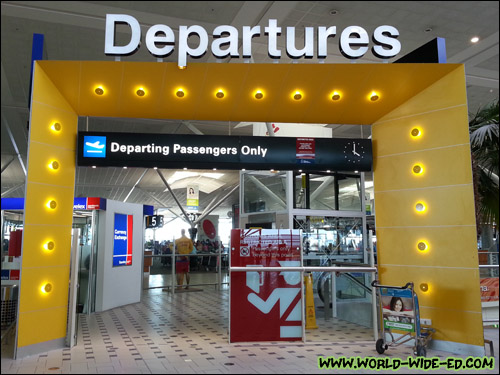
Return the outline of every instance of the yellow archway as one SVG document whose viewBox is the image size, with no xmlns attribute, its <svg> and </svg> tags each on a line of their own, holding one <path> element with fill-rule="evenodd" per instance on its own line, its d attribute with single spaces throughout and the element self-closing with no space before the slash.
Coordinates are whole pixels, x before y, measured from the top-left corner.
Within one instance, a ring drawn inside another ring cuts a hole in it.
<svg viewBox="0 0 500 375">
<path fill-rule="evenodd" d="M 475 355 L 484 351 L 468 125 L 464 67 L 457 64 L 191 64 L 182 71 L 173 63 L 101 62 L 69 61 L 37 61 L 35 65 L 32 97 L 24 225 L 18 334 L 18 356 L 62 346 L 66 332 L 70 252 L 70 234 L 74 193 L 77 128 L 77 116 L 156 118 L 231 121 L 265 121 L 310 123 L 373 124 L 374 180 L 380 277 L 382 285 L 401 285 L 413 280 L 419 294 L 422 317 L 431 319 L 436 330 L 435 339 L 451 351 L 464 348 Z M 424 293 L 417 288 L 422 282 L 429 285 L 428 291 Z M 56 171 L 48 165 L 55 159 L 60 163 Z M 425 212 L 414 209 L 419 202 L 426 205 Z M 51 251 L 46 248 L 49 240 L 56 244 Z M 51 291 L 42 290 L 47 283 L 51 284 Z M 379 100 L 370 100 L 374 90 Z M 424 251 L 418 249 L 421 242 L 426 244 Z M 298 90 L 301 95 L 300 101 L 294 98 Z M 225 95 L 221 98 L 216 95 L 221 89 Z M 341 99 L 331 99 L 335 91 Z M 254 97 L 259 89 L 263 98 Z M 180 88 L 185 95 L 176 95 Z M 140 88 L 145 95 L 137 95 Z"/>
</svg>

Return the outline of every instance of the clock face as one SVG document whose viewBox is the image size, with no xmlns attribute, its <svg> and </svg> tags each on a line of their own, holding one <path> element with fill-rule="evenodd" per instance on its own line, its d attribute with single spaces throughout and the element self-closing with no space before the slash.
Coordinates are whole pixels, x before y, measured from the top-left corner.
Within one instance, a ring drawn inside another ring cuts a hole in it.
<svg viewBox="0 0 500 375">
<path fill-rule="evenodd" d="M 364 148 L 359 142 L 354 141 L 350 141 L 348 142 L 347 142 L 344 148 L 344 157 L 346 161 L 353 164 L 353 165 L 357 165 L 361 163 L 361 162 L 364 158 L 366 152 Z"/>
</svg>

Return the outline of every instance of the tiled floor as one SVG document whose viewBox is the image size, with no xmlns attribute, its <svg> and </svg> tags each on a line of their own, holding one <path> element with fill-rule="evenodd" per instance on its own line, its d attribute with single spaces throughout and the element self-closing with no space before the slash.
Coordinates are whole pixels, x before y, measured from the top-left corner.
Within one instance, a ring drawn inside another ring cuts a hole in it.
<svg viewBox="0 0 500 375">
<path fill-rule="evenodd" d="M 327 324 L 318 316 L 319 329 L 308 331 L 306 342 L 229 344 L 227 332 L 228 324 L 227 314 L 229 293 L 227 289 L 218 291 L 211 287 L 195 287 L 198 291 L 172 294 L 162 289 L 144 290 L 143 302 L 89 315 L 80 315 L 78 341 L 74 348 L 55 350 L 15 361 L 9 358 L 2 348 L 1 373 L 7 373 L 217 373 L 320 373 L 333 370 L 318 370 L 318 356 L 345 356 L 406 358 L 413 355 L 411 346 L 390 347 L 382 356 L 376 353 L 371 330 L 337 319 L 330 320 Z M 498 373 L 498 328 L 488 333 L 495 337 L 496 362 L 494 370 L 475 371 L 478 373 Z M 452 354 L 428 349 L 427 357 L 448 357 Z M 415 373 L 415 370 L 399 369 L 399 373 Z M 372 370 L 357 370 L 358 373 L 376 373 Z M 429 372 L 442 373 L 448 372 L 443 369 Z"/>
</svg>

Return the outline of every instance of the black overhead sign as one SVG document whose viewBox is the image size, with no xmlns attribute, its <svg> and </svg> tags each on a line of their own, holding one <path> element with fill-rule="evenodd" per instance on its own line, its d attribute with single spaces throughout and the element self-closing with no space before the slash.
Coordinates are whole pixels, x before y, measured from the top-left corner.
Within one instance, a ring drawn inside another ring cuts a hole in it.
<svg viewBox="0 0 500 375">
<path fill-rule="evenodd" d="M 78 137 L 78 152 L 77 165 L 82 166 L 99 166 L 157 168 L 179 169 L 184 167 L 194 169 L 249 169 L 260 170 L 267 169 L 317 171 L 370 171 L 372 167 L 372 147 L 371 140 L 363 139 L 331 138 L 307 138 L 240 136 L 188 135 L 86 132 L 79 132 Z"/>
</svg>

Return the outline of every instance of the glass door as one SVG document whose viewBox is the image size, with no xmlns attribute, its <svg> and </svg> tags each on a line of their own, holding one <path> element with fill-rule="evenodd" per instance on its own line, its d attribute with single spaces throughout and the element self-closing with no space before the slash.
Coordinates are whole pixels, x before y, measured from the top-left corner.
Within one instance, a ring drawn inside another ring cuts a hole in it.
<svg viewBox="0 0 500 375">
<path fill-rule="evenodd" d="M 73 224 L 73 228 L 80 228 L 80 243 L 78 279 L 77 308 L 77 313 L 89 314 L 95 311 L 95 297 L 97 262 L 97 241 L 98 211 L 93 211 L 75 212 Z"/>
</svg>

